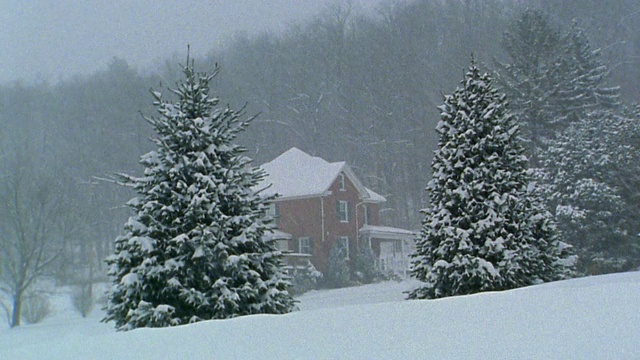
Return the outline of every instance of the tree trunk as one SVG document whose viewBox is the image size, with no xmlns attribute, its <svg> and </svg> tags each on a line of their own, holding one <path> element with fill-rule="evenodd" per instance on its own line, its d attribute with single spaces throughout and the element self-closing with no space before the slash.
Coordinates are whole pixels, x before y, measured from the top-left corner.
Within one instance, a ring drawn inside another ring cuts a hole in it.
<svg viewBox="0 0 640 360">
<path fill-rule="evenodd" d="M 12 311 L 10 325 L 11 328 L 13 328 L 21 325 L 22 299 L 22 293 L 20 292 L 14 295 Z"/>
</svg>

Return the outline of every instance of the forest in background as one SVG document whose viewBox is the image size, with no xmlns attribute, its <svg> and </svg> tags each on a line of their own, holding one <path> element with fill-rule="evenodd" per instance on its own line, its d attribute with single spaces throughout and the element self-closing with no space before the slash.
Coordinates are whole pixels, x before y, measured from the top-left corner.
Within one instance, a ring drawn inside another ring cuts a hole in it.
<svg viewBox="0 0 640 360">
<path fill-rule="evenodd" d="M 363 182 L 389 200 L 382 220 L 386 224 L 417 230 L 428 194 L 424 191 L 437 138 L 434 129 L 440 117 L 437 108 L 463 75 L 472 53 L 484 69 L 496 70 L 496 62 L 510 62 L 502 41 L 509 26 L 527 6 L 543 10 L 560 30 L 567 30 L 574 18 L 584 28 L 593 48 L 602 48 L 601 61 L 611 70 L 607 82 L 621 88 L 621 99 L 632 108 L 640 90 L 640 7 L 634 0 L 596 1 L 466 1 L 417 1 L 381 7 L 377 18 L 356 17 L 344 3 L 328 8 L 310 23 L 294 26 L 284 35 L 237 36 L 226 49 L 211 49 L 210 56 L 196 60 L 196 66 L 205 71 L 220 63 L 221 71 L 213 85 L 213 92 L 233 107 L 246 106 L 247 114 L 260 114 L 240 139 L 257 165 L 270 160 L 293 146 L 330 161 L 347 161 Z M 8 84 L 0 87 L 0 163 L 3 179 L 3 202 L 17 201 L 17 194 L 22 194 L 18 207 L 25 223 L 38 224 L 30 235 L 51 247 L 63 241 L 65 250 L 51 259 L 60 278 L 78 282 L 95 266 L 102 277 L 102 260 L 112 252 L 113 242 L 130 212 L 124 205 L 133 194 L 111 183 L 98 180 L 116 173 L 140 174 L 139 157 L 151 149 L 151 129 L 140 114 L 152 115 L 155 111 L 149 89 L 165 92 L 177 81 L 184 55 L 153 71 L 131 68 L 124 59 L 114 59 L 107 69 L 87 77 L 78 77 L 55 84 Z"/>
</svg>

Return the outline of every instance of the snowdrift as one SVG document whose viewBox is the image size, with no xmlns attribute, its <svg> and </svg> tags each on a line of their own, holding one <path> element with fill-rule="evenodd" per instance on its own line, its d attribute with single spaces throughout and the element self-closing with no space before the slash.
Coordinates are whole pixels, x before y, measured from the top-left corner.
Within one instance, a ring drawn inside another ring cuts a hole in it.
<svg viewBox="0 0 640 360">
<path fill-rule="evenodd" d="M 416 282 L 393 282 L 329 291 L 314 291 L 299 298 L 300 311 L 285 315 L 255 315 L 228 320 L 212 321 L 165 329 L 143 329 L 118 333 L 113 330 L 113 324 L 102 324 L 98 322 L 102 314 L 98 310 L 87 320 L 64 308 L 41 324 L 0 330 L 0 358 L 5 359 L 408 359 L 630 359 L 640 357 L 640 316 L 638 310 L 640 295 L 640 272 L 634 272 L 564 281 L 503 292 L 488 293 L 426 301 L 405 301 L 403 292 L 416 286 Z"/>
</svg>

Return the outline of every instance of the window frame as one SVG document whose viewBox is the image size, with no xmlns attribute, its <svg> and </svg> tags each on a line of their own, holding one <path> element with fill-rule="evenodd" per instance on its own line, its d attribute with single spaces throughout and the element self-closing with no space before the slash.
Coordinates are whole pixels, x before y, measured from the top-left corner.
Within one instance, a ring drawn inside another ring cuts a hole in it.
<svg viewBox="0 0 640 360">
<path fill-rule="evenodd" d="M 279 228 L 280 224 L 280 211 L 279 204 L 276 202 L 272 202 L 268 204 L 267 210 L 267 214 L 272 220 L 276 228 Z"/>
<path fill-rule="evenodd" d="M 341 173 L 339 176 L 339 190 L 342 191 L 346 191 L 346 182 L 344 173 Z"/>
<path fill-rule="evenodd" d="M 303 236 L 305 237 L 299 237 L 298 240 L 298 252 L 302 254 L 305 254 L 313 256 L 314 249 L 313 242 L 311 238 L 307 236 Z M 307 251 L 303 251 L 303 246 L 303 242 L 308 242 L 304 247 Z"/>
<path fill-rule="evenodd" d="M 394 257 L 397 257 L 402 255 L 403 253 L 403 245 L 401 240 L 394 240 L 392 244 L 393 254 Z"/>
<path fill-rule="evenodd" d="M 277 239 L 276 242 L 276 246 L 278 250 L 284 253 L 287 252 L 289 252 L 289 246 L 288 239 Z"/>
<path fill-rule="evenodd" d="M 349 223 L 349 202 L 347 201 L 342 200 L 338 200 L 337 210 L 337 214 L 338 220 L 342 223 Z M 343 208 L 344 205 L 344 210 Z"/>
</svg>

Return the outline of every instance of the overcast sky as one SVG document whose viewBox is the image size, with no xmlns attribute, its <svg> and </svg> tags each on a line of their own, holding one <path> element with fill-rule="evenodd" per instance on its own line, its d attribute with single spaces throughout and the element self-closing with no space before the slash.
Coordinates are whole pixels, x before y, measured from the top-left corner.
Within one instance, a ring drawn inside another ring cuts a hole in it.
<svg viewBox="0 0 640 360">
<path fill-rule="evenodd" d="M 133 66 L 143 70 L 175 54 L 185 55 L 187 44 L 191 44 L 192 54 L 196 57 L 206 55 L 210 50 L 222 44 L 236 33 L 244 31 L 250 35 L 266 31 L 283 31 L 293 22 L 309 19 L 335 0 L 89 0 L 0 0 L 2 7 L 0 16 L 0 84 L 20 79 L 30 81 L 45 80 L 52 82 L 78 74 L 88 74 L 105 68 L 114 56 L 124 59 Z M 373 9 L 380 0 L 354 0 L 355 7 Z"/>
</svg>

